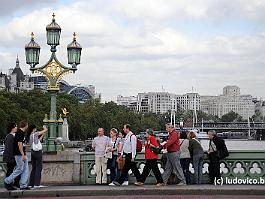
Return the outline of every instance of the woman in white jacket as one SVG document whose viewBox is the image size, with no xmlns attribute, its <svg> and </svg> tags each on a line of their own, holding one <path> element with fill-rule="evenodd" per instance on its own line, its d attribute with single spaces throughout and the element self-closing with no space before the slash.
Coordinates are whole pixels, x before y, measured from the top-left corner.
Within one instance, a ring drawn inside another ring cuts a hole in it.
<svg viewBox="0 0 265 199">
<path fill-rule="evenodd" d="M 189 148 L 189 139 L 187 138 L 187 134 L 186 132 L 182 132 L 180 138 L 181 138 L 180 145 L 180 161 L 183 171 L 186 181 L 187 184 L 191 184 L 190 174 L 189 167 L 191 160 L 191 158 Z"/>
</svg>

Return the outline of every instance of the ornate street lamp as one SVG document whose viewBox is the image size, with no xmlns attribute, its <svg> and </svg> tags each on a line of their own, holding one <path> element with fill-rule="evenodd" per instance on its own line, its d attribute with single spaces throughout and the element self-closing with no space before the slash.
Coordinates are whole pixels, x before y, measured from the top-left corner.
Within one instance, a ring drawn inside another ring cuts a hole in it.
<svg viewBox="0 0 265 199">
<path fill-rule="evenodd" d="M 30 70 L 34 73 L 39 73 L 45 76 L 48 86 L 47 90 L 51 97 L 51 108 L 49 118 L 46 114 L 43 122 L 49 126 L 49 132 L 45 139 L 43 150 L 48 151 L 55 151 L 60 150 L 61 145 L 56 144 L 55 141 L 57 137 L 61 137 L 61 128 L 62 124 L 61 116 L 57 119 L 56 104 L 56 100 L 57 94 L 59 90 L 59 83 L 63 76 L 68 73 L 73 72 L 73 73 L 77 70 L 76 65 L 80 64 L 81 52 L 82 48 L 80 44 L 76 40 L 76 34 L 74 33 L 73 37 L 73 41 L 67 46 L 68 56 L 68 62 L 72 67 L 65 66 L 59 62 L 56 56 L 56 48 L 59 44 L 60 39 L 61 27 L 56 23 L 55 19 L 55 15 L 53 14 L 52 22 L 46 27 L 47 35 L 47 44 L 51 46 L 50 52 L 52 52 L 51 56 L 49 60 L 45 65 L 38 67 L 35 65 L 39 64 L 40 46 L 34 41 L 34 35 L 35 34 L 31 33 L 31 40 L 25 47 L 26 59 L 26 63 L 30 65 Z"/>
</svg>

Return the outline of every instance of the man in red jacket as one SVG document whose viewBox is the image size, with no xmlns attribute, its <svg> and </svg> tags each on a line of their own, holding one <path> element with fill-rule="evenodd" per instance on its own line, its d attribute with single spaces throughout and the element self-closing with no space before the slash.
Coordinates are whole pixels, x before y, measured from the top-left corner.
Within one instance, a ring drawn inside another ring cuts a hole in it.
<svg viewBox="0 0 265 199">
<path fill-rule="evenodd" d="M 171 124 L 166 124 L 166 131 L 168 132 L 169 136 L 169 137 L 166 143 L 163 147 L 166 149 L 167 149 L 167 160 L 164 173 L 163 174 L 163 180 L 165 184 L 166 184 L 170 176 L 173 171 L 177 173 L 176 174 L 177 177 L 180 181 L 178 185 L 186 185 L 186 183 L 182 168 L 180 162 L 180 144 L 179 140 L 180 134 L 175 130 L 173 125 Z"/>
</svg>

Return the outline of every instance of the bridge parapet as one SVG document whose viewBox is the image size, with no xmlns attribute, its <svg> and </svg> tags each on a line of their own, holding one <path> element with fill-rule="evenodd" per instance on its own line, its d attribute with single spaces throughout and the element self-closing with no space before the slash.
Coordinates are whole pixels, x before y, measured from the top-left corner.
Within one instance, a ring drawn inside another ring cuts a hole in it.
<svg viewBox="0 0 265 199">
<path fill-rule="evenodd" d="M 73 152 L 61 152 L 54 155 L 44 155 L 43 160 L 43 167 L 42 178 L 43 184 L 61 184 L 65 183 L 67 184 L 71 183 L 76 184 L 95 184 L 95 161 L 93 152 L 83 152 L 79 153 Z M 222 176 L 231 179 L 237 178 L 244 179 L 254 179 L 259 180 L 260 178 L 265 179 L 265 150 L 255 151 L 246 150 L 244 151 L 230 151 L 230 156 L 224 160 L 221 161 L 220 169 Z M 203 183 L 209 183 L 208 170 L 209 166 L 209 162 L 206 152 L 205 154 L 203 168 Z M 5 176 L 6 168 L 5 164 L 2 160 L 2 156 L 0 156 L 0 183 L 3 187 L 3 180 Z M 136 159 L 138 168 L 142 172 L 145 164 L 144 155 L 143 153 L 138 154 Z M 146 183 L 156 183 L 155 179 L 152 172 L 147 179 Z M 161 162 L 159 160 L 159 168 L 162 174 L 164 172 L 164 168 Z M 129 179 L 132 184 L 136 181 L 130 173 Z M 194 171 L 191 164 L 190 167 L 190 171 L 193 177 Z"/>
<path fill-rule="evenodd" d="M 231 179 L 238 177 L 238 178 L 243 179 L 249 178 L 254 179 L 258 179 L 261 177 L 265 180 L 265 151 L 230 151 L 230 156 L 224 160 L 221 161 L 220 169 L 222 176 Z M 83 153 L 80 158 L 81 164 L 81 184 L 91 184 L 95 183 L 95 167 L 93 153 Z M 209 178 L 208 176 L 209 172 L 208 167 L 209 169 L 209 161 L 206 152 L 204 157 L 203 172 L 203 183 L 209 183 Z M 145 164 L 144 155 L 143 153 L 137 155 L 137 165 L 141 173 L 142 172 Z M 151 173 L 147 179 L 146 183 L 155 183 L 156 181 L 154 175 Z M 160 161 L 158 166 L 162 174 L 164 172 L 164 168 L 161 162 Z M 193 178 L 194 170 L 190 164 L 190 171 Z M 135 181 L 130 174 L 129 179 L 133 184 Z"/>
</svg>

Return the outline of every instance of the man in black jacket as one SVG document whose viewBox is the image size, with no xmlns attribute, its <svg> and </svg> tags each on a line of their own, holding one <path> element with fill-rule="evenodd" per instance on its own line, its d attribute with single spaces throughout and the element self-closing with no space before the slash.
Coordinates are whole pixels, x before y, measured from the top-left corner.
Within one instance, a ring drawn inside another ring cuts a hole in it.
<svg viewBox="0 0 265 199">
<path fill-rule="evenodd" d="M 6 177 L 10 176 L 14 169 L 16 165 L 15 159 L 14 156 L 14 140 L 15 134 L 17 131 L 17 127 L 16 123 L 13 122 L 9 124 L 7 128 L 8 135 L 5 138 L 5 142 L 4 140 L 5 146 L 3 156 L 3 160 L 6 164 L 7 168 Z M 19 187 L 19 184 L 20 176 L 19 176 L 15 179 L 14 186 Z"/>
</svg>

